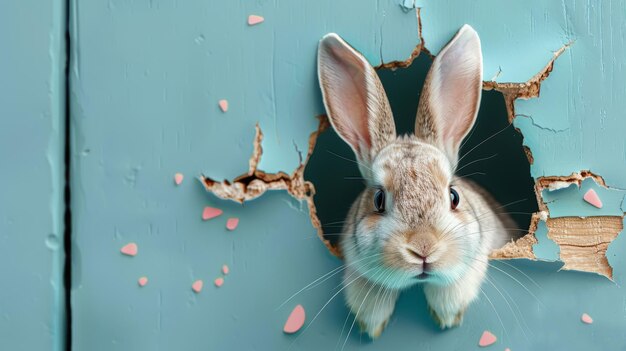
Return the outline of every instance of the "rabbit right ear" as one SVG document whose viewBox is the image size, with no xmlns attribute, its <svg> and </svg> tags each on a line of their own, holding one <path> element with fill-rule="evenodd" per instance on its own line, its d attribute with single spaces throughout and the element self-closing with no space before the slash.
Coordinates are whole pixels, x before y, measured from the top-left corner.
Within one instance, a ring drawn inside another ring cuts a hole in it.
<svg viewBox="0 0 626 351">
<path fill-rule="evenodd" d="M 331 123 L 333 127 L 345 142 L 350 145 L 360 162 L 369 164 L 382 148 L 395 138 L 395 125 L 387 97 L 380 81 L 374 69 L 363 56 L 351 47 L 336 34 L 332 33 L 323 37 L 319 44 L 318 53 L 318 74 L 325 107 Z"/>
<path fill-rule="evenodd" d="M 429 142 L 438 147 L 445 152 L 451 164 L 455 167 L 458 159 L 458 152 L 462 141 L 469 132 L 475 122 L 481 98 L 482 86 L 482 57 L 480 40 L 475 30 L 468 25 L 464 25 L 447 45 L 440 52 L 435 59 L 427 75 L 426 80 L 419 103 L 415 127 L 415 134 L 421 139 Z"/>
</svg>

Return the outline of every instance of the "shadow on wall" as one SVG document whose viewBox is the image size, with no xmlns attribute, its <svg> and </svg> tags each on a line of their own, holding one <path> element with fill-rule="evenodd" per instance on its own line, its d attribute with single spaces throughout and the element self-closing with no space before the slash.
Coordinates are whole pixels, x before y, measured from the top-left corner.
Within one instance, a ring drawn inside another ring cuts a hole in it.
<svg viewBox="0 0 626 351">
<path fill-rule="evenodd" d="M 480 110 L 477 122 L 467 138 L 461 151 L 462 160 L 458 168 L 458 175 L 472 179 L 489 191 L 503 207 L 501 211 L 510 213 L 520 228 L 519 237 L 525 235 L 529 227 L 531 214 L 538 211 L 533 180 L 530 174 L 530 166 L 522 145 L 522 135 L 509 124 L 504 99 L 501 93 L 493 91 L 483 91 Z M 353 201 L 364 187 L 353 152 L 331 128 L 319 136 L 315 149 L 305 170 L 305 178 L 315 184 L 316 194 L 314 199 L 318 215 L 326 238 L 334 244 L 339 239 L 345 217 Z M 392 69 L 380 69 L 378 73 L 387 93 L 393 112 L 398 134 L 412 133 L 420 94 L 425 77 L 432 61 L 427 55 L 419 55 L 408 68 Z"/>
</svg>

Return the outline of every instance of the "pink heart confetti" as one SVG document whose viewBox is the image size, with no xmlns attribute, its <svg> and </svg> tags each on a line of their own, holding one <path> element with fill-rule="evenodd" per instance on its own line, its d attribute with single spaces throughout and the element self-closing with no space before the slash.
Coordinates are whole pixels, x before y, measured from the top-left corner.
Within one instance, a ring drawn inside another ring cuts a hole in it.
<svg viewBox="0 0 626 351">
<path fill-rule="evenodd" d="M 239 219 L 237 218 L 230 218 L 227 220 L 226 227 L 227 229 L 231 231 L 235 230 L 237 228 L 239 221 Z"/>
<path fill-rule="evenodd" d="M 207 220 L 220 216 L 223 212 L 222 210 L 216 208 L 210 207 L 209 208 L 208 206 L 204 208 L 202 215 L 202 219 L 206 221 Z"/>
<path fill-rule="evenodd" d="M 264 20 L 265 19 L 261 16 L 255 15 L 250 15 L 248 18 L 248 23 L 250 26 L 258 24 L 263 22 Z"/>
<path fill-rule="evenodd" d="M 305 311 L 302 305 L 297 305 L 292 311 L 289 316 L 284 326 L 283 331 L 288 334 L 292 334 L 296 332 L 301 329 L 304 324 L 305 320 Z"/>
<path fill-rule="evenodd" d="M 122 254 L 130 256 L 135 256 L 138 252 L 138 247 L 136 243 L 133 243 L 131 242 L 121 248 L 121 250 L 120 250 Z"/>
<path fill-rule="evenodd" d="M 228 275 L 229 273 L 229 267 L 227 265 L 223 265 L 222 268 L 222 272 L 224 275 Z"/>
<path fill-rule="evenodd" d="M 223 113 L 228 111 L 228 101 L 224 99 L 220 100 L 219 100 L 218 104 Z"/>
<path fill-rule="evenodd" d="M 196 293 L 200 293 L 203 287 L 203 281 L 201 280 L 196 280 L 192 285 L 192 290 Z"/>
<path fill-rule="evenodd" d="M 182 173 L 176 173 L 174 177 L 174 180 L 176 185 L 180 185 L 183 182 L 184 176 Z"/>
<path fill-rule="evenodd" d="M 140 277 L 138 280 L 138 282 L 139 286 L 143 287 L 144 286 L 148 283 L 148 278 L 144 276 L 145 277 Z"/>
<path fill-rule="evenodd" d="M 216 287 L 221 287 L 223 285 L 224 281 L 225 280 L 221 277 L 214 279 L 214 283 Z"/>
<path fill-rule="evenodd" d="M 598 208 L 602 208 L 603 207 L 603 203 L 602 202 L 597 194 L 594 189 L 589 189 L 584 195 L 583 199 L 590 204 Z"/>
<path fill-rule="evenodd" d="M 481 347 L 485 347 L 494 344 L 497 340 L 496 336 L 492 334 L 492 333 L 488 331 L 484 331 L 479 341 L 479 346 Z"/>
<path fill-rule="evenodd" d="M 588 324 L 592 324 L 593 322 L 593 320 L 587 313 L 583 313 L 581 317 L 581 321 L 584 323 Z"/>
</svg>

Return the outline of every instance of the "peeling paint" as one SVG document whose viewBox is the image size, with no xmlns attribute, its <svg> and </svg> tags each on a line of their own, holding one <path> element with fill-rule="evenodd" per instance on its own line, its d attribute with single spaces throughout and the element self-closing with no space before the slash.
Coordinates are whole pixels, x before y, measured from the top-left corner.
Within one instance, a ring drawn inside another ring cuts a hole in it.
<svg viewBox="0 0 626 351">
<path fill-rule="evenodd" d="M 541 212 L 533 215 L 528 235 L 508 244 L 492 253 L 491 258 L 504 259 L 525 258 L 535 260 L 561 260 L 564 264 L 563 269 L 596 273 L 612 279 L 612 269 L 605 255 L 608 246 L 623 229 L 622 222 L 623 214 L 621 206 L 624 195 L 623 191 L 606 188 L 602 177 L 586 169 L 566 176 L 546 176 L 537 179 L 535 188 Z M 583 193 L 590 188 L 596 189 L 602 198 L 606 198 L 608 210 L 602 212 L 583 201 Z M 555 205 L 561 200 L 569 203 L 566 209 Z"/>
<path fill-rule="evenodd" d="M 515 100 L 520 99 L 531 99 L 539 96 L 540 92 L 541 83 L 549 76 L 553 69 L 555 60 L 564 53 L 574 42 L 569 42 L 554 52 L 553 56 L 543 69 L 536 74 L 527 81 L 519 83 L 510 82 L 506 83 L 500 83 L 492 80 L 483 82 L 483 89 L 488 90 L 495 90 L 501 92 L 504 96 L 510 123 L 516 118 L 515 109 Z"/>
<path fill-rule="evenodd" d="M 607 248 L 623 229 L 623 216 L 570 217 L 550 218 L 540 222 L 540 215 L 534 215 L 529 234 L 496 250 L 490 255 L 490 259 L 516 259 L 523 258 L 533 260 L 542 260 L 551 261 L 555 259 L 558 251 L 558 260 L 564 263 L 563 269 L 594 273 L 613 279 L 613 269 L 606 256 Z"/>
<path fill-rule="evenodd" d="M 617 277 L 619 276 L 618 272 L 623 271 L 625 257 L 622 253 L 621 248 L 623 248 L 625 243 L 623 242 L 626 240 L 626 236 L 623 232 L 622 235 L 619 235 L 609 244 L 605 254 L 610 267 L 614 267 L 614 280 L 618 285 L 622 283 Z M 622 227 L 624 228 L 626 224 L 626 215 L 622 220 Z"/>
<path fill-rule="evenodd" d="M 563 269 L 597 273 L 613 280 L 613 269 L 609 264 L 606 256 L 606 252 L 609 245 L 623 229 L 623 216 L 599 216 L 586 218 L 574 217 L 550 218 L 546 223 L 548 230 L 548 237 L 560 247 L 560 259 L 564 264 Z"/>
<path fill-rule="evenodd" d="M 341 256 L 339 248 L 331 245 L 329 241 L 324 238 L 320 222 L 316 214 L 317 213 L 313 199 L 315 192 L 314 184 L 304 179 L 304 171 L 307 163 L 314 149 L 318 135 L 330 126 L 326 115 L 320 115 L 318 129 L 309 136 L 309 145 L 306 157 L 290 175 L 284 172 L 268 173 L 258 169 L 263 152 L 262 144 L 263 134 L 259 125 L 255 127 L 256 131 L 253 146 L 253 153 L 249 161 L 249 171 L 231 180 L 216 181 L 204 175 L 200 176 L 200 180 L 207 191 L 222 199 L 231 200 L 241 203 L 255 199 L 259 197 L 269 190 L 286 190 L 294 199 L 307 202 L 312 225 L 318 232 L 319 237 L 332 254 Z"/>
<path fill-rule="evenodd" d="M 624 211 L 621 209 L 623 199 L 626 192 L 621 190 L 611 189 L 598 184 L 593 177 L 588 177 L 576 182 L 570 183 L 559 181 L 559 188 L 550 190 L 549 188 L 542 191 L 542 198 L 549 210 L 551 218 L 574 216 L 582 217 L 603 215 L 622 216 Z M 594 189 L 604 204 L 603 208 L 599 209 L 591 205 L 583 200 L 583 195 L 590 189 Z M 567 204 L 567 206 L 560 206 L 563 204 Z"/>
<path fill-rule="evenodd" d="M 559 260 L 560 247 L 552 239 L 548 237 L 548 229 L 544 220 L 538 222 L 537 229 L 534 233 L 537 243 L 533 247 L 533 251 L 538 260 L 545 261 L 549 261 L 553 262 Z"/>
<path fill-rule="evenodd" d="M 518 259 L 522 258 L 525 259 L 536 260 L 537 258 L 533 250 L 533 246 L 537 244 L 538 242 L 534 234 L 537 229 L 537 227 L 540 217 L 539 212 L 532 215 L 529 229 L 529 233 L 514 241 L 511 241 L 501 248 L 493 251 L 490 255 L 490 259 Z"/>
</svg>

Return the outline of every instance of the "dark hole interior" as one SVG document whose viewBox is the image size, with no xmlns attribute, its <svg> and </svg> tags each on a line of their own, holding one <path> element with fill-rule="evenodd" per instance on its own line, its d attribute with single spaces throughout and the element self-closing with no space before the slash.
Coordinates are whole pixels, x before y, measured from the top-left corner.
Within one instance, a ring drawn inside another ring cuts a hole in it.
<svg viewBox="0 0 626 351">
<path fill-rule="evenodd" d="M 529 227 L 531 214 L 538 210 L 534 191 L 534 184 L 530 174 L 530 166 L 522 145 L 522 135 L 509 124 L 504 99 L 501 93 L 490 91 L 483 91 L 480 110 L 477 122 L 465 141 L 461 151 L 462 160 L 459 165 L 457 175 L 472 179 L 488 190 L 503 207 L 498 211 L 509 212 L 520 228 L 519 236 L 523 236 Z M 353 201 L 364 187 L 353 152 L 331 128 L 319 137 L 313 154 L 306 168 L 305 178 L 315 183 L 316 193 L 314 201 L 326 238 L 335 244 L 338 240 L 345 217 Z M 412 133 L 419 98 L 425 77 L 432 61 L 427 55 L 419 55 L 408 68 L 398 69 L 380 69 L 378 73 L 386 91 L 393 111 L 398 135 Z"/>
</svg>

